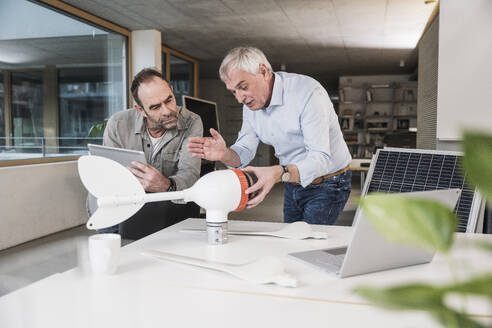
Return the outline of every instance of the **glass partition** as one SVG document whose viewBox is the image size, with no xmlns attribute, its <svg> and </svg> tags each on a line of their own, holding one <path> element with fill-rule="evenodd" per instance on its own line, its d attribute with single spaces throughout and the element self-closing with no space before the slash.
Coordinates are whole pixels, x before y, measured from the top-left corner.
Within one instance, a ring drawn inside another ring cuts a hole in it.
<svg viewBox="0 0 492 328">
<path fill-rule="evenodd" d="M 168 54 L 166 52 L 162 52 L 161 67 L 162 74 L 165 78 L 167 75 L 167 62 Z"/>
<path fill-rule="evenodd" d="M 122 81 L 117 81 L 113 83 L 107 83 L 107 77 L 108 73 L 107 69 L 99 67 L 88 67 L 86 68 L 62 68 L 58 70 L 59 116 L 60 120 L 59 125 L 59 131 L 60 135 L 59 146 L 60 152 L 66 154 L 86 149 L 86 143 L 102 143 L 101 137 L 94 139 L 88 137 L 88 132 L 92 126 L 102 123 L 114 113 L 126 108 L 126 104 L 124 104 L 121 97 L 111 97 L 122 88 Z M 120 71 L 116 74 L 122 74 Z"/>
<path fill-rule="evenodd" d="M 4 74 L 1 70 L 0 73 L 0 147 L 4 147 L 5 145 L 5 138 L 4 140 L 5 132 L 5 107 L 4 102 L 5 104 L 5 98 L 4 93 L 5 95 L 4 83 L 4 79 L 3 74 Z"/>
<path fill-rule="evenodd" d="M 194 78 L 193 75 L 193 63 L 184 59 L 177 57 L 173 55 L 170 55 L 170 81 L 173 88 L 176 99 L 177 104 L 181 106 L 182 104 L 182 95 L 193 95 Z"/>
<path fill-rule="evenodd" d="M 72 155 L 85 153 L 87 143 L 101 143 L 101 136 L 88 137 L 88 132 L 93 125 L 102 123 L 114 113 L 127 108 L 127 36 L 68 15 L 36 2 L 24 0 L 1 0 L 0 5 L 0 68 L 2 78 L 0 88 L 0 160 Z"/>
<path fill-rule="evenodd" d="M 18 153 L 18 158 L 28 157 L 33 153 L 37 153 L 42 146 L 43 132 L 43 94 L 42 90 L 43 82 L 42 73 L 38 71 L 28 71 L 26 72 L 13 72 L 11 76 L 12 99 L 11 104 L 12 127 L 13 133 L 13 142 L 15 153 Z"/>
</svg>

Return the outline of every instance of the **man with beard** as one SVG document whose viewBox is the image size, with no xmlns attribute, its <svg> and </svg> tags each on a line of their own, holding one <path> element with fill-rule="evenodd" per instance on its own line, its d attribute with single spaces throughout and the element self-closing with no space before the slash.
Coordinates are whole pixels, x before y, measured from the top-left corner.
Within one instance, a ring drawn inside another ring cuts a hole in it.
<svg viewBox="0 0 492 328">
<path fill-rule="evenodd" d="M 203 127 L 201 117 L 183 107 L 177 107 L 172 87 L 159 71 L 149 68 L 144 68 L 134 78 L 131 88 L 132 95 L 135 101 L 134 108 L 116 113 L 108 121 L 104 134 L 103 145 L 113 147 L 144 151 L 148 165 L 134 161 L 129 169 L 137 178 L 146 192 L 161 192 L 181 190 L 191 187 L 199 177 L 201 160 L 192 156 L 187 150 L 188 141 L 190 137 L 201 137 L 203 133 Z M 166 227 L 188 217 L 199 215 L 199 208 L 193 204 L 179 205 L 167 201 L 146 204 L 139 212 L 119 226 L 106 229 L 102 232 L 120 232 L 124 238 L 137 239 Z M 191 205 L 193 213 L 189 213 Z"/>
</svg>

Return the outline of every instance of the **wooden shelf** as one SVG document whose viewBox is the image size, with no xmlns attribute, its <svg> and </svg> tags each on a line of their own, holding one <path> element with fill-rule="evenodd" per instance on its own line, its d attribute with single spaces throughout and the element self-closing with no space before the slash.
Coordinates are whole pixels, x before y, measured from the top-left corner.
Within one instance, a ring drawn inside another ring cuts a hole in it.
<svg viewBox="0 0 492 328">
<path fill-rule="evenodd" d="M 408 130 L 411 128 L 407 128 L 403 129 L 396 129 L 392 131 L 396 133 L 393 134 L 409 133 L 415 133 L 417 132 L 412 132 Z"/>
<path fill-rule="evenodd" d="M 379 78 L 369 79 L 359 79 L 356 81 L 365 81 L 357 86 L 343 85 L 344 80 L 340 80 L 339 94 L 341 99 L 346 100 L 340 102 L 339 121 L 351 129 L 342 129 L 343 134 L 347 136 L 347 142 L 353 157 L 365 157 L 372 153 L 375 147 L 379 147 L 382 143 L 391 142 L 395 143 L 394 139 L 399 137 L 386 138 L 386 136 L 396 134 L 407 135 L 415 135 L 415 132 L 410 132 L 408 128 L 396 130 L 397 126 L 415 125 L 417 103 L 416 99 L 417 95 L 417 82 L 400 82 L 389 79 L 383 80 Z M 345 109 L 350 109 L 347 115 L 343 115 Z M 361 116 L 354 116 L 357 111 Z M 358 143 L 363 140 L 368 143 Z M 376 112 L 380 115 L 372 115 Z M 377 140 L 377 146 L 373 143 Z M 357 134 L 357 140 L 354 139 Z M 404 120 L 409 122 L 401 122 Z"/>
<path fill-rule="evenodd" d="M 393 116 L 389 115 L 368 115 L 370 116 L 365 116 L 366 119 L 377 119 L 382 118 L 387 120 L 388 119 L 392 119 Z"/>
<path fill-rule="evenodd" d="M 399 129 L 395 130 L 392 130 L 387 133 L 387 135 L 394 135 L 411 134 L 416 134 L 416 132 L 409 131 L 408 129 Z"/>
<path fill-rule="evenodd" d="M 393 118 L 416 118 L 417 116 L 416 114 L 412 115 L 406 114 L 408 115 L 393 115 Z"/>
<path fill-rule="evenodd" d="M 345 134 L 356 134 L 360 132 L 365 132 L 365 130 L 343 130 L 342 128 L 342 132 Z"/>
<path fill-rule="evenodd" d="M 363 87 L 359 86 L 345 86 L 338 88 L 341 89 L 353 89 L 360 90 L 364 89 Z"/>
<path fill-rule="evenodd" d="M 392 130 L 388 128 L 369 128 L 366 130 L 370 133 L 373 133 L 388 132 Z"/>
</svg>

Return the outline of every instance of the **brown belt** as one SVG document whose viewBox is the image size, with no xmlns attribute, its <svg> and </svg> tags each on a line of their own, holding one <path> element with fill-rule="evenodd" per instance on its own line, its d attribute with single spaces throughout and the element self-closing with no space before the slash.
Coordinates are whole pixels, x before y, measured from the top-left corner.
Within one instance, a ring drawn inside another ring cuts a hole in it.
<svg viewBox="0 0 492 328">
<path fill-rule="evenodd" d="M 320 183 L 324 181 L 326 179 L 342 174 L 346 172 L 350 169 L 350 165 L 347 165 L 346 167 L 337 171 L 314 179 L 314 180 L 310 183 L 315 185 Z M 297 186 L 301 184 L 296 183 L 292 183 Z"/>
</svg>

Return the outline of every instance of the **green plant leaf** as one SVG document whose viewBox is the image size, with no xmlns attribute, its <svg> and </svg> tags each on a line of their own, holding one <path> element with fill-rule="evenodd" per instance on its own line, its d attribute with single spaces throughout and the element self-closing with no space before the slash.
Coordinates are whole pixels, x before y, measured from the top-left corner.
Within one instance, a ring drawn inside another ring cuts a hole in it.
<svg viewBox="0 0 492 328">
<path fill-rule="evenodd" d="M 485 296 L 492 300 L 492 274 L 488 273 L 490 274 L 485 274 L 474 277 L 467 281 L 454 284 L 443 288 L 443 291 L 447 293 L 451 292 L 463 294 L 473 294 Z"/>
<path fill-rule="evenodd" d="M 388 309 L 399 310 L 427 310 L 440 311 L 444 306 L 442 299 L 442 293 L 440 289 L 426 284 L 408 284 L 408 285 L 385 288 L 359 287 L 354 291 L 375 305 Z"/>
<path fill-rule="evenodd" d="M 428 311 L 434 319 L 442 324 L 445 328 L 460 328 L 464 327 L 469 328 L 487 328 L 487 327 L 469 318 L 466 314 L 458 312 L 447 307 L 443 307 L 442 309 Z"/>
<path fill-rule="evenodd" d="M 105 119 L 104 122 L 97 124 L 93 125 L 88 132 L 88 137 L 96 138 L 97 137 L 102 137 L 107 124 L 108 119 Z"/>
<path fill-rule="evenodd" d="M 489 166 L 492 162 L 492 135 L 478 132 L 467 131 L 464 133 L 463 144 L 464 155 L 463 160 L 463 164 L 467 180 L 478 188 L 484 197 L 490 202 L 492 202 L 492 171 Z"/>
<path fill-rule="evenodd" d="M 389 310 L 415 310 L 424 311 L 428 313 L 437 321 L 447 328 L 459 328 L 463 327 L 478 328 L 485 328 L 481 324 L 467 317 L 467 315 L 456 311 L 444 305 L 443 300 L 444 291 L 449 291 L 444 289 L 425 284 L 409 284 L 401 286 L 385 288 L 361 287 L 356 288 L 355 292 L 362 296 L 373 304 Z"/>
<path fill-rule="evenodd" d="M 447 207 L 437 202 L 425 199 L 413 198 L 409 198 L 396 194 L 373 193 L 363 198 L 360 202 L 361 207 L 368 218 L 379 232 L 390 242 L 394 242 L 419 246 L 431 250 L 436 250 L 444 253 L 448 251 L 452 244 L 457 220 L 455 214 Z"/>
</svg>

